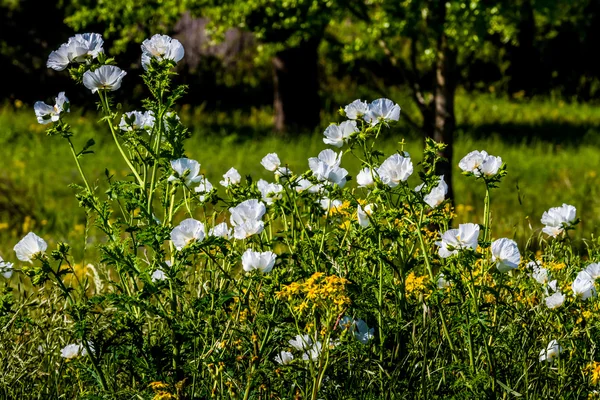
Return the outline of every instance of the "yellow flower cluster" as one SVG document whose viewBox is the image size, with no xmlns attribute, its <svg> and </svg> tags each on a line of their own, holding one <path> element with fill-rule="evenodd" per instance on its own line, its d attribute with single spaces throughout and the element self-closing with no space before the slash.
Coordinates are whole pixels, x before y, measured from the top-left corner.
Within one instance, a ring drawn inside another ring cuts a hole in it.
<svg viewBox="0 0 600 400">
<path fill-rule="evenodd" d="M 428 278 L 425 275 L 421 276 L 417 276 L 414 272 L 410 272 L 405 280 L 405 291 L 408 297 L 412 296 L 417 297 L 421 294 L 427 295 L 430 293 L 425 284 Z"/>
<path fill-rule="evenodd" d="M 292 282 L 291 284 L 283 286 L 282 290 L 276 294 L 278 298 L 295 304 L 294 311 L 300 314 L 304 313 L 305 311 L 319 309 L 336 313 L 342 312 L 351 302 L 346 292 L 346 287 L 349 283 L 347 279 L 332 275 L 328 276 L 321 272 L 316 272 L 304 282 Z"/>
<path fill-rule="evenodd" d="M 600 380 L 600 362 L 593 361 L 587 365 L 584 369 L 584 373 L 590 377 L 590 383 L 593 385 L 597 385 Z"/>
<path fill-rule="evenodd" d="M 170 385 L 166 383 L 162 382 L 151 382 L 149 385 L 152 390 L 153 390 L 155 394 L 152 400 L 166 400 L 177 399 L 177 396 L 174 395 L 167 391 L 170 387 Z"/>
</svg>

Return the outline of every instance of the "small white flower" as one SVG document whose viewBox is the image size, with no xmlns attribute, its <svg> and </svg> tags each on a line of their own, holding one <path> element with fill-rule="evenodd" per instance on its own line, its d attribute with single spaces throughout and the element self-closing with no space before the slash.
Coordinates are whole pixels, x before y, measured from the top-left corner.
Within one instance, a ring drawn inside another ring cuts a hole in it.
<svg viewBox="0 0 600 400">
<path fill-rule="evenodd" d="M 394 154 L 385 160 L 377 170 L 377 173 L 382 182 L 392 188 L 396 187 L 401 182 L 406 181 L 413 172 L 413 163 L 409 157 L 404 157 L 399 154 Z"/>
<path fill-rule="evenodd" d="M 492 261 L 496 263 L 496 268 L 501 272 L 506 272 L 510 270 L 518 268 L 521 258 L 517 244 L 513 239 L 502 238 L 495 241 L 491 244 Z"/>
<path fill-rule="evenodd" d="M 184 56 L 184 49 L 181 43 L 177 40 L 165 35 L 156 34 L 149 39 L 144 40 L 141 46 L 142 52 L 142 65 L 145 71 L 150 64 L 152 57 L 160 61 L 167 59 L 179 62 Z"/>
<path fill-rule="evenodd" d="M 312 361 L 317 361 L 322 351 L 322 344 L 319 340 L 313 344 L 311 348 L 309 349 L 303 354 L 302 359 L 305 361 L 311 360 Z"/>
<path fill-rule="evenodd" d="M 549 362 L 553 362 L 559 355 L 563 350 L 556 340 L 551 340 L 548 344 L 546 348 L 540 351 L 539 356 L 539 361 L 541 362 L 545 361 Z"/>
<path fill-rule="evenodd" d="M 68 42 L 61 45 L 58 50 L 51 52 L 47 61 L 47 67 L 59 71 L 61 71 L 68 67 L 69 64 L 73 62 L 86 62 L 87 60 L 96 58 L 100 52 L 103 52 L 103 40 L 101 35 L 96 33 L 86 33 L 84 34 L 78 34 L 73 37 L 69 38 Z"/>
<path fill-rule="evenodd" d="M 591 277 L 593 280 L 597 280 L 600 276 L 600 264 L 598 263 L 592 263 L 587 266 L 585 270 Z"/>
<path fill-rule="evenodd" d="M 193 184 L 198 183 L 204 180 L 204 176 L 199 175 L 200 169 L 200 165 L 198 161 L 186 158 L 181 158 L 176 160 L 172 160 L 170 163 L 172 168 L 176 173 L 176 175 L 171 175 L 168 179 L 169 182 L 172 182 L 182 178 L 184 179 L 185 183 L 188 187 Z"/>
<path fill-rule="evenodd" d="M 545 300 L 546 306 L 551 309 L 555 309 L 563 305 L 563 304 L 565 300 L 565 296 L 560 292 L 556 292 L 550 296 L 546 297 Z"/>
<path fill-rule="evenodd" d="M 229 209 L 230 213 L 231 213 L 230 222 L 234 229 L 234 237 L 241 240 L 253 235 L 261 233 L 264 228 L 264 222 L 261 220 L 266 211 L 266 207 L 265 204 L 255 199 L 252 199 L 244 201 L 235 207 Z"/>
<path fill-rule="evenodd" d="M 274 359 L 278 364 L 282 365 L 286 365 L 290 363 L 294 358 L 292 353 L 287 351 L 282 351 L 277 355 L 276 355 Z"/>
<path fill-rule="evenodd" d="M 456 254 L 463 249 L 469 249 L 476 250 L 478 243 L 478 239 L 480 228 L 477 224 L 468 223 L 466 224 L 460 224 L 458 229 L 450 229 L 443 234 L 440 242 L 434 243 L 439 246 L 439 254 L 441 258 L 446 258 Z"/>
<path fill-rule="evenodd" d="M 183 221 L 176 227 L 172 231 L 170 235 L 172 242 L 177 250 L 181 250 L 189 244 L 195 242 L 202 242 L 206 236 L 204 224 L 192 218 L 188 218 Z"/>
<path fill-rule="evenodd" d="M 267 273 L 271 272 L 274 266 L 276 259 L 277 255 L 270 251 L 262 252 L 256 252 L 251 249 L 247 249 L 242 256 L 242 264 L 244 271 L 249 272 L 253 270 L 258 270 L 263 273 Z"/>
<path fill-rule="evenodd" d="M 594 279 L 590 276 L 588 272 L 584 271 L 580 271 L 572 284 L 572 289 L 575 296 L 581 298 L 581 300 L 585 300 L 591 297 L 596 297 L 597 293 L 594 283 Z"/>
<path fill-rule="evenodd" d="M 431 189 L 430 193 L 424 196 L 424 202 L 432 208 L 434 208 L 441 204 L 444 200 L 448 190 L 448 187 L 444 179 L 444 175 L 440 176 L 438 181 L 438 185 Z M 415 192 L 419 192 L 423 189 L 424 185 L 423 183 L 415 188 Z"/>
<path fill-rule="evenodd" d="M 262 196 L 262 200 L 268 205 L 273 204 L 274 201 L 282 198 L 283 186 L 279 184 L 269 183 L 261 178 L 257 183 L 257 187 L 260 192 Z"/>
<path fill-rule="evenodd" d="M 263 167 L 269 171 L 274 172 L 281 166 L 281 162 L 277 154 L 275 153 L 268 153 L 261 161 L 261 165 L 263 165 Z"/>
<path fill-rule="evenodd" d="M 8 262 L 4 261 L 2 257 L 0 257 L 0 274 L 2 274 L 6 279 L 10 279 L 13 273 L 13 263 Z"/>
<path fill-rule="evenodd" d="M 374 338 L 374 328 L 369 328 L 365 321 L 358 319 L 355 323 L 355 330 L 353 333 L 355 338 L 361 343 L 365 345 L 372 339 Z"/>
<path fill-rule="evenodd" d="M 546 268 L 540 267 L 536 265 L 537 266 L 533 266 L 533 272 L 531 273 L 531 277 L 536 280 L 539 284 L 546 284 L 548 281 L 548 271 Z"/>
<path fill-rule="evenodd" d="M 323 189 L 323 185 L 319 183 L 315 184 L 306 179 L 298 178 L 296 181 L 296 186 L 295 188 L 298 193 L 300 193 L 304 191 L 308 191 L 310 193 L 318 193 Z"/>
<path fill-rule="evenodd" d="M 548 283 L 548 287 L 547 287 L 546 292 L 547 294 L 547 289 L 549 289 L 553 292 L 557 292 L 557 280 L 553 280 Z"/>
<path fill-rule="evenodd" d="M 373 204 L 369 204 L 365 206 L 364 211 L 361 205 L 359 204 L 357 207 L 357 218 L 360 226 L 364 228 L 368 227 L 370 224 L 370 220 L 369 218 L 372 214 L 374 206 Z"/>
<path fill-rule="evenodd" d="M 564 232 L 565 227 L 572 225 L 576 218 L 576 209 L 573 205 L 564 204 L 560 207 L 554 207 L 543 213 L 541 220 L 542 224 L 547 225 L 541 230 L 550 236 L 555 237 Z"/>
<path fill-rule="evenodd" d="M 200 202 L 204 202 L 206 198 L 206 194 L 210 193 L 214 188 L 210 181 L 203 175 L 200 176 L 199 185 L 193 190 L 197 193 L 200 194 L 199 198 Z"/>
<path fill-rule="evenodd" d="M 439 289 L 443 289 L 447 288 L 451 286 L 450 282 L 446 280 L 444 275 L 445 274 L 441 273 L 440 274 L 437 281 L 437 288 Z"/>
<path fill-rule="evenodd" d="M 348 172 L 344 168 L 340 168 L 339 166 L 341 162 L 342 152 L 336 154 L 333 150 L 327 149 L 320 152 L 318 156 L 309 158 L 309 166 L 316 178 L 320 181 L 325 182 L 334 183 L 341 187 L 345 185 Z"/>
<path fill-rule="evenodd" d="M 43 102 L 39 101 L 34 104 L 34 111 L 39 124 L 47 124 L 51 122 L 55 122 L 59 120 L 62 112 L 70 112 L 70 104 L 68 99 L 65 95 L 65 92 L 60 92 L 55 100 L 55 105 L 51 106 Z"/>
<path fill-rule="evenodd" d="M 234 168 L 232 166 L 223 176 L 224 179 L 220 181 L 220 184 L 225 187 L 229 187 L 231 185 L 238 185 L 241 181 L 241 176 L 238 171 Z"/>
<path fill-rule="evenodd" d="M 376 100 L 369 104 L 367 113 L 364 115 L 363 119 L 368 123 L 373 126 L 377 125 L 380 122 L 398 121 L 400 116 L 400 106 L 389 99 L 382 98 Z"/>
<path fill-rule="evenodd" d="M 367 187 L 374 186 L 375 182 L 373 177 L 377 176 L 377 172 L 367 167 L 365 167 L 358 173 L 356 177 L 356 181 L 358 185 L 358 187 Z"/>
<path fill-rule="evenodd" d="M 344 111 L 347 118 L 354 120 L 361 118 L 369 111 L 369 106 L 367 102 L 358 99 L 345 106 Z"/>
<path fill-rule="evenodd" d="M 160 269 L 156 269 L 152 274 L 151 276 L 151 280 L 154 282 L 161 281 L 166 279 L 166 276 L 164 272 Z"/>
<path fill-rule="evenodd" d="M 38 255 L 44 252 L 47 248 L 47 243 L 41 238 L 32 232 L 30 232 L 20 241 L 14 246 L 14 250 L 18 259 L 25 262 L 31 262 L 32 264 L 34 258 Z"/>
<path fill-rule="evenodd" d="M 138 130 L 143 130 L 150 131 L 154 128 L 155 120 L 154 113 L 151 111 L 142 112 L 138 111 L 132 111 L 124 114 L 120 120 L 119 127 L 122 131 L 131 132 Z"/>
<path fill-rule="evenodd" d="M 223 222 L 210 229 L 209 234 L 210 236 L 221 237 L 225 239 L 229 239 L 232 235 L 232 229 L 228 226 L 226 222 Z"/>
<path fill-rule="evenodd" d="M 90 89 L 93 94 L 99 90 L 109 90 L 114 91 L 119 89 L 121 85 L 123 77 L 128 73 L 115 66 L 109 65 L 103 65 L 93 71 L 87 70 L 83 76 L 83 83 L 86 88 Z"/>
<path fill-rule="evenodd" d="M 489 155 L 486 151 L 478 151 L 476 150 L 469 153 L 460 160 L 459 166 L 463 171 L 471 173 L 478 177 L 483 176 L 492 176 L 497 174 L 499 169 L 502 165 L 502 158 Z"/>
<path fill-rule="evenodd" d="M 334 200 L 325 197 L 320 200 L 319 203 L 322 209 L 326 211 L 328 214 L 342 206 L 343 202 L 341 200 L 333 199 Z"/>
<path fill-rule="evenodd" d="M 306 334 L 304 335 L 298 335 L 293 339 L 289 339 L 289 344 L 297 350 L 302 351 L 312 346 L 312 340 L 310 336 Z"/>
<path fill-rule="evenodd" d="M 348 140 L 353 133 L 358 132 L 356 121 L 345 121 L 338 125 L 334 124 L 327 127 L 324 133 L 325 137 L 323 140 L 325 144 L 329 144 L 339 148 L 343 146 Z"/>
<path fill-rule="evenodd" d="M 68 359 L 70 359 L 74 358 L 78 356 L 85 356 L 87 355 L 87 351 L 85 347 L 81 344 L 70 344 L 61 349 L 61 357 Z"/>
<path fill-rule="evenodd" d="M 71 60 L 69 54 L 73 46 L 71 43 L 71 39 L 69 39 L 69 42 L 63 44 L 56 50 L 51 52 L 47 61 L 46 66 L 57 71 L 61 71 L 67 68 Z"/>
</svg>

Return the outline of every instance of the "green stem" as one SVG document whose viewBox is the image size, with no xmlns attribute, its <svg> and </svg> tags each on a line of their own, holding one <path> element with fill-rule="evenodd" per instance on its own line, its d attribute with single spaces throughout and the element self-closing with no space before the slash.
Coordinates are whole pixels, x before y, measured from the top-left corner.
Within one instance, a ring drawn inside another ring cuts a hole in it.
<svg viewBox="0 0 600 400">
<path fill-rule="evenodd" d="M 90 195 L 92 195 L 92 191 L 87 179 L 83 171 L 73 144 L 70 138 L 71 137 L 66 138 L 68 142 L 74 159 L 79 172 L 81 176 Z"/>
</svg>

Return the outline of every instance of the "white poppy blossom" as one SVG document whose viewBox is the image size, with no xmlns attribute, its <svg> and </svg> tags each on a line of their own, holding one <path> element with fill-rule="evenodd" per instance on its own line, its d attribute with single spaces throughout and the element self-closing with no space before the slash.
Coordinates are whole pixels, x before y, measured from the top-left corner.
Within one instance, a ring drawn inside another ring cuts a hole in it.
<svg viewBox="0 0 600 400">
<path fill-rule="evenodd" d="M 375 182 L 374 177 L 377 176 L 377 172 L 367 167 L 365 167 L 358 173 L 356 177 L 356 181 L 358 185 L 358 187 L 367 187 L 374 186 Z"/>
<path fill-rule="evenodd" d="M 385 160 L 377 170 L 377 174 L 383 183 L 392 188 L 396 187 L 401 182 L 406 181 L 413 172 L 413 164 L 410 157 L 405 157 L 396 153 Z"/>
<path fill-rule="evenodd" d="M 69 101 L 64 92 L 60 92 L 55 99 L 55 105 L 53 106 L 47 104 L 41 101 L 36 102 L 34 105 L 34 111 L 37 118 L 38 123 L 43 124 L 47 124 L 51 122 L 55 122 L 59 120 L 61 113 L 70 111 L 70 105 Z"/>
<path fill-rule="evenodd" d="M 549 362 L 553 362 L 559 355 L 564 349 L 558 344 L 557 340 L 551 340 L 548 344 L 546 348 L 540 351 L 539 356 L 539 361 L 541 362 L 545 361 Z"/>
<path fill-rule="evenodd" d="M 206 236 L 204 224 L 192 218 L 184 219 L 176 228 L 175 226 L 170 235 L 172 242 L 177 250 L 181 250 L 189 244 L 195 242 L 202 242 Z"/>
<path fill-rule="evenodd" d="M 598 263 L 592 263 L 587 266 L 585 270 L 591 277 L 593 280 L 597 280 L 600 276 L 600 264 Z"/>
<path fill-rule="evenodd" d="M 325 197 L 320 200 L 319 203 L 322 209 L 329 213 L 336 210 L 337 209 L 342 206 L 343 202 L 341 200 L 333 199 L 334 200 Z"/>
<path fill-rule="evenodd" d="M 533 268 L 533 272 L 531 273 L 531 277 L 536 280 L 539 284 L 546 284 L 548 281 L 549 276 L 548 275 L 548 270 L 545 268 L 541 267 L 536 264 L 536 265 L 531 268 Z"/>
<path fill-rule="evenodd" d="M 358 99 L 345 106 L 344 111 L 347 118 L 354 120 L 361 118 L 369 111 L 369 106 L 367 102 Z"/>
<path fill-rule="evenodd" d="M 261 161 L 261 165 L 263 165 L 263 167 L 269 171 L 274 172 L 281 166 L 281 162 L 277 154 L 275 153 L 268 153 Z"/>
<path fill-rule="evenodd" d="M 332 149 L 327 149 L 320 152 L 318 156 L 309 158 L 309 167 L 316 178 L 320 181 L 334 183 L 342 187 L 345 185 L 348 171 L 340 167 L 342 152 L 336 154 Z"/>
<path fill-rule="evenodd" d="M 255 199 L 251 199 L 243 202 L 236 206 L 229 209 L 230 213 L 231 213 L 230 222 L 234 229 L 234 237 L 241 240 L 253 235 L 261 233 L 265 227 L 262 218 L 266 211 L 266 207 L 265 204 Z"/>
<path fill-rule="evenodd" d="M 138 130 L 143 130 L 150 131 L 154 128 L 155 120 L 154 113 L 151 111 L 139 112 L 141 111 L 132 111 L 124 114 L 120 120 L 119 127 L 122 131 L 131 132 Z"/>
<path fill-rule="evenodd" d="M 173 39 L 166 35 L 155 34 L 149 39 L 144 40 L 141 46 L 142 52 L 142 65 L 145 71 L 150 64 L 152 57 L 160 61 L 168 59 L 177 62 L 184 58 L 184 49 L 182 44 L 177 39 Z"/>
<path fill-rule="evenodd" d="M 370 220 L 369 218 L 372 214 L 374 206 L 375 205 L 371 204 L 366 205 L 364 210 L 360 204 L 357 207 L 357 218 L 360 226 L 364 228 L 368 227 L 370 224 Z"/>
<path fill-rule="evenodd" d="M 320 341 L 316 341 L 302 356 L 302 359 L 305 361 L 311 360 L 312 361 L 317 361 L 322 351 L 322 344 Z"/>
<path fill-rule="evenodd" d="M 267 273 L 271 272 L 275 263 L 277 255 L 270 251 L 262 252 L 256 252 L 251 249 L 247 249 L 242 256 L 242 264 L 244 271 L 249 272 L 253 270 L 258 270 L 263 273 Z"/>
<path fill-rule="evenodd" d="M 485 151 L 478 151 L 476 150 L 469 153 L 459 161 L 459 166 L 463 171 L 471 173 L 478 177 L 484 176 L 488 176 L 488 177 L 496 175 L 502 165 L 502 158 L 490 155 Z"/>
<path fill-rule="evenodd" d="M 312 346 L 313 341 L 312 340 L 310 336 L 306 334 L 302 335 L 298 335 L 293 339 L 289 339 L 289 344 L 297 350 L 302 351 Z"/>
<path fill-rule="evenodd" d="M 448 187 L 444 179 L 444 175 L 440 176 L 438 181 L 438 185 L 431 189 L 430 193 L 424 196 L 424 202 L 430 206 L 431 208 L 435 208 L 443 202 L 448 191 Z M 415 188 L 415 192 L 419 192 L 423 189 L 424 185 L 423 183 Z"/>
<path fill-rule="evenodd" d="M 166 279 L 166 276 L 164 272 L 160 269 L 156 269 L 152 274 L 151 276 L 151 280 L 154 282 L 161 281 Z"/>
<path fill-rule="evenodd" d="M 550 309 L 555 309 L 563 305 L 564 301 L 565 301 L 565 297 L 560 291 L 556 292 L 550 296 L 546 297 L 545 300 L 546 306 Z"/>
<path fill-rule="evenodd" d="M 442 234 L 441 241 L 434 243 L 439 246 L 439 257 L 446 258 L 456 254 L 463 249 L 469 249 L 476 250 L 478 243 L 478 239 L 480 228 L 477 224 L 468 223 L 466 224 L 460 224 L 458 229 L 451 229 Z"/>
<path fill-rule="evenodd" d="M 274 201 L 282 198 L 282 193 L 284 189 L 282 185 L 274 183 L 269 183 L 261 178 L 257 183 L 257 187 L 260 192 L 262 196 L 262 200 L 268 205 L 273 204 Z"/>
<path fill-rule="evenodd" d="M 369 104 L 368 110 L 363 117 L 364 120 L 371 125 L 374 126 L 381 122 L 398 121 L 400 116 L 400 112 L 401 110 L 399 105 L 390 100 L 385 98 L 381 98 L 376 100 Z"/>
<path fill-rule="evenodd" d="M 241 176 L 238 171 L 234 168 L 232 166 L 223 176 L 224 179 L 220 181 L 220 184 L 225 187 L 229 187 L 231 185 L 238 185 L 241 181 Z"/>
<path fill-rule="evenodd" d="M 440 273 L 440 274 L 437 281 L 437 288 L 440 289 L 444 289 L 450 287 L 450 282 L 445 279 L 445 277 L 443 273 Z"/>
<path fill-rule="evenodd" d="M 374 338 L 374 328 L 369 328 L 365 321 L 359 318 L 355 323 L 355 329 L 353 333 L 355 338 L 364 345 L 368 344 L 369 341 Z"/>
<path fill-rule="evenodd" d="M 541 223 L 546 226 L 541 230 L 550 236 L 555 237 L 564 232 L 565 228 L 573 224 L 576 218 L 576 209 L 573 205 L 564 204 L 560 207 L 554 207 L 543 213 L 541 220 Z"/>
<path fill-rule="evenodd" d="M 14 246 L 14 250 L 18 259 L 25 262 L 33 262 L 33 259 L 38 255 L 44 252 L 47 248 L 47 243 L 41 238 L 34 233 L 30 232 Z"/>
<path fill-rule="evenodd" d="M 83 83 L 86 88 L 90 89 L 93 94 L 99 90 L 109 90 L 113 91 L 117 90 L 121 87 L 122 79 L 127 73 L 118 67 L 111 65 L 103 65 L 93 71 L 89 70 L 84 73 L 83 78 Z"/>
<path fill-rule="evenodd" d="M 221 237 L 225 239 L 229 239 L 232 235 L 232 229 L 228 226 L 226 222 L 223 222 L 219 224 L 210 229 L 209 234 L 210 236 Z"/>
<path fill-rule="evenodd" d="M 177 174 L 169 176 L 168 181 L 171 182 L 176 181 L 179 179 L 183 178 L 186 185 L 191 186 L 192 184 L 199 183 L 204 180 L 203 175 L 199 175 L 200 169 L 200 164 L 198 161 L 186 158 L 182 158 L 170 161 L 171 167 Z"/>
<path fill-rule="evenodd" d="M 13 263 L 4 261 L 2 257 L 0 257 L 0 274 L 2 274 L 6 279 L 10 279 L 13 273 Z"/>
<path fill-rule="evenodd" d="M 85 347 L 81 344 L 70 344 L 61 349 L 61 357 L 68 359 L 70 359 L 74 358 L 78 356 L 83 356 L 87 355 L 87 351 Z"/>
<path fill-rule="evenodd" d="M 496 263 L 496 268 L 501 272 L 506 272 L 510 270 L 518 268 L 519 264 L 521 260 L 521 256 L 516 241 L 506 238 L 502 238 L 495 241 L 491 244 L 492 261 Z"/>
<path fill-rule="evenodd" d="M 325 138 L 322 139 L 325 144 L 329 144 L 338 148 L 342 147 L 348 140 L 352 134 L 358 132 L 356 121 L 344 121 L 338 125 L 334 124 L 328 126 L 324 132 Z"/>
<path fill-rule="evenodd" d="M 69 64 L 73 62 L 84 62 L 90 59 L 96 58 L 100 52 L 103 52 L 103 40 L 101 35 L 96 33 L 86 33 L 84 34 L 78 34 L 73 37 L 69 38 L 68 42 L 61 45 L 58 50 L 51 52 L 47 61 L 47 67 L 58 71 L 61 71 L 68 67 Z"/>
<path fill-rule="evenodd" d="M 576 297 L 581 298 L 581 300 L 585 300 L 591 297 L 596 297 L 597 293 L 594 283 L 594 279 L 585 270 L 579 272 L 576 278 L 572 284 L 572 290 Z"/>
<path fill-rule="evenodd" d="M 282 351 L 277 355 L 276 355 L 274 359 L 278 364 L 282 365 L 286 365 L 290 363 L 294 358 L 292 353 L 287 351 Z"/>
<path fill-rule="evenodd" d="M 315 184 L 308 180 L 303 178 L 299 178 L 295 180 L 296 184 L 295 188 L 298 193 L 305 192 L 303 191 L 307 191 L 310 193 L 316 193 L 320 192 L 323 188 L 323 185 L 319 183 Z"/>
</svg>

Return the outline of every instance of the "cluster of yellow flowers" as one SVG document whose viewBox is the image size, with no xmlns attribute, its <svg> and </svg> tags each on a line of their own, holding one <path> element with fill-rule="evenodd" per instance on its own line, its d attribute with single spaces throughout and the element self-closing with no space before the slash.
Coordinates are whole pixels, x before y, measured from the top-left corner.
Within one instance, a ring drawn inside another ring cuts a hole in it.
<svg viewBox="0 0 600 400">
<path fill-rule="evenodd" d="M 301 314 L 309 309 L 313 311 L 317 309 L 328 311 L 334 311 L 334 313 L 340 313 L 350 305 L 351 301 L 346 292 L 346 287 L 349 283 L 347 279 L 332 275 L 328 276 L 321 272 L 316 272 L 304 282 L 292 282 L 291 284 L 283 286 L 282 290 L 277 293 L 277 297 L 287 301 L 292 304 L 296 304 L 294 311 Z"/>
<path fill-rule="evenodd" d="M 426 286 L 426 282 L 428 281 L 428 277 L 425 275 L 421 276 L 417 276 L 414 272 L 410 272 L 405 280 L 405 291 L 408 297 L 413 297 L 418 298 L 420 294 L 427 296 L 430 292 Z"/>
</svg>

